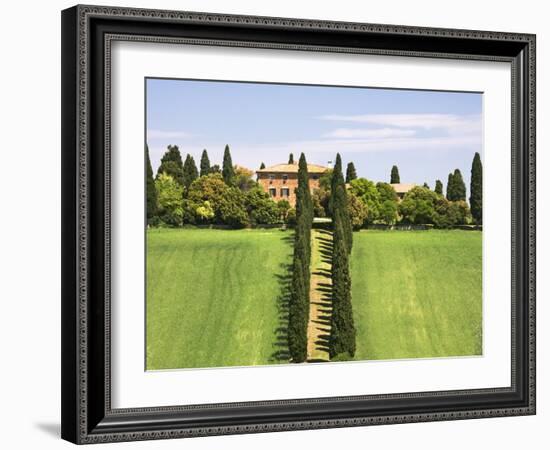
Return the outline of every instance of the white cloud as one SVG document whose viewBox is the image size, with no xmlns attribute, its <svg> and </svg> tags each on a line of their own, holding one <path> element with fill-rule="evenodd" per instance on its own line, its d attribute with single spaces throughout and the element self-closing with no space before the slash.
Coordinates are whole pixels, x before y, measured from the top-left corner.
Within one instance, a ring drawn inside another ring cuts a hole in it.
<svg viewBox="0 0 550 450">
<path fill-rule="evenodd" d="M 418 128 L 428 130 L 441 129 L 446 131 L 450 134 L 481 134 L 481 115 L 474 115 L 438 114 L 365 114 L 363 115 L 327 115 L 318 117 L 323 120 L 361 123 L 401 128 Z"/>
<path fill-rule="evenodd" d="M 361 138 L 370 139 L 393 138 L 407 137 L 414 136 L 417 132 L 414 130 L 408 130 L 388 128 L 374 129 L 361 129 L 339 128 L 323 135 L 323 137 L 334 138 Z"/>
<path fill-rule="evenodd" d="M 171 131 L 163 130 L 151 129 L 147 131 L 147 136 L 148 140 L 174 139 L 188 138 L 193 136 L 192 134 L 184 131 Z"/>
</svg>

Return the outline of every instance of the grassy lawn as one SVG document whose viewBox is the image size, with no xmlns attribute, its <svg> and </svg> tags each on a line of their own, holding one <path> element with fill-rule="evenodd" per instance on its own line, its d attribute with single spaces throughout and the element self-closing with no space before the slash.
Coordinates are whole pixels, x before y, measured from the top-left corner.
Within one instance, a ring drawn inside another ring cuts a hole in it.
<svg viewBox="0 0 550 450">
<path fill-rule="evenodd" d="M 147 369 L 215 367 L 223 366 L 273 364 L 285 359 L 286 340 L 281 333 L 282 319 L 279 310 L 287 290 L 289 265 L 292 259 L 292 233 L 278 230 L 202 230 L 194 229 L 155 230 L 147 231 L 147 300 L 146 304 L 147 334 Z"/>
<path fill-rule="evenodd" d="M 352 283 L 352 297 L 357 335 L 357 347 L 356 360 L 472 355 L 481 355 L 482 281 L 482 233 L 473 231 L 370 231 L 355 232 L 351 263 Z"/>
</svg>

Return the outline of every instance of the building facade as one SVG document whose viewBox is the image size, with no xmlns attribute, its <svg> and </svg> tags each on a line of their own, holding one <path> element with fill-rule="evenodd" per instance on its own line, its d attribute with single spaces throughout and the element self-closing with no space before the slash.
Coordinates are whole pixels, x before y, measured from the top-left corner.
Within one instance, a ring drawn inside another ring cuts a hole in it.
<svg viewBox="0 0 550 450">
<path fill-rule="evenodd" d="M 298 186 L 298 162 L 291 164 L 279 164 L 261 169 L 256 171 L 258 182 L 274 201 L 287 200 L 293 208 L 296 203 L 296 190 Z M 309 185 L 311 193 L 315 189 L 319 188 L 319 178 L 329 169 L 326 167 L 312 164 L 308 164 Z"/>
</svg>

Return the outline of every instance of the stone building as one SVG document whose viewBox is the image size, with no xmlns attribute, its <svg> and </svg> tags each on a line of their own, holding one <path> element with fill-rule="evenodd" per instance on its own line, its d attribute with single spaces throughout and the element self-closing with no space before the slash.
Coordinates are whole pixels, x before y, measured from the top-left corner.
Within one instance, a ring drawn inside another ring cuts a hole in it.
<svg viewBox="0 0 550 450">
<path fill-rule="evenodd" d="M 264 168 L 256 171 L 258 182 L 274 201 L 287 200 L 293 208 L 296 203 L 296 195 L 295 191 L 298 185 L 298 162 L 291 164 L 279 164 Z M 328 170 L 328 167 L 312 164 L 308 164 L 309 186 L 311 192 L 319 187 L 319 177 Z"/>
</svg>

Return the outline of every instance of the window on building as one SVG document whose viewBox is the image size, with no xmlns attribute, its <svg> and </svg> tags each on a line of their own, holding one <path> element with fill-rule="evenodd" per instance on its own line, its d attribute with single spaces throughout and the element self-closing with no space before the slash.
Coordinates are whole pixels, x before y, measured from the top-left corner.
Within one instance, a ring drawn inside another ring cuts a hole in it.
<svg viewBox="0 0 550 450">
<path fill-rule="evenodd" d="M 318 178 L 318 175 L 314 175 L 312 176 L 313 180 L 318 180 L 319 176 Z"/>
<path fill-rule="evenodd" d="M 271 197 L 275 197 L 276 195 L 276 189 L 274 188 L 269 188 L 269 194 Z"/>
<path fill-rule="evenodd" d="M 268 176 L 269 180 L 269 184 L 273 184 L 272 183 L 274 179 L 274 175 L 273 174 L 269 174 Z"/>
<path fill-rule="evenodd" d="M 289 196 L 289 188 L 281 188 L 281 196 L 285 198 L 288 198 Z"/>
<path fill-rule="evenodd" d="M 288 175 L 287 174 L 283 174 L 282 176 L 283 182 L 283 184 L 287 184 L 286 183 L 288 179 Z"/>
</svg>

